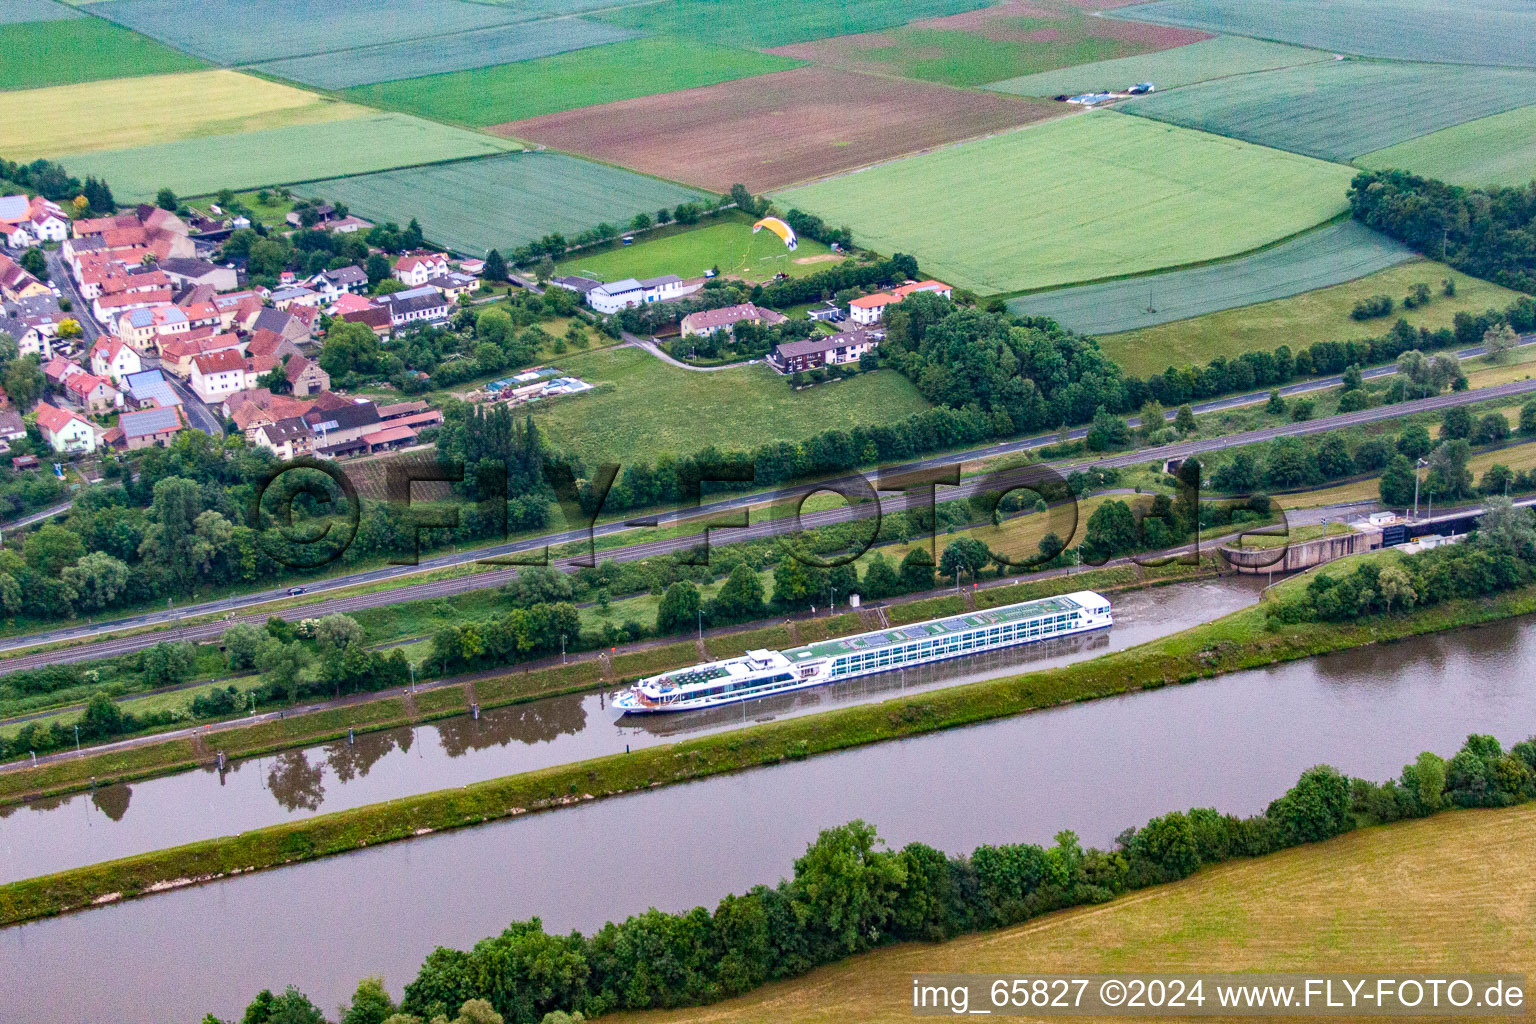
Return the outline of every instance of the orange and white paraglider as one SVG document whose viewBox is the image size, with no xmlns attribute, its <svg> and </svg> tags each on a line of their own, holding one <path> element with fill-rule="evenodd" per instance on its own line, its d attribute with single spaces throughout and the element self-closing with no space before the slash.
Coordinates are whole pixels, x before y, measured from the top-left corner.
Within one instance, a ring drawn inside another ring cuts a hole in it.
<svg viewBox="0 0 1536 1024">
<path fill-rule="evenodd" d="M 755 223 L 752 227 L 753 235 L 765 228 L 781 238 L 788 250 L 792 251 L 797 248 L 798 242 L 794 231 L 787 223 L 776 217 L 765 217 Z"/>
</svg>

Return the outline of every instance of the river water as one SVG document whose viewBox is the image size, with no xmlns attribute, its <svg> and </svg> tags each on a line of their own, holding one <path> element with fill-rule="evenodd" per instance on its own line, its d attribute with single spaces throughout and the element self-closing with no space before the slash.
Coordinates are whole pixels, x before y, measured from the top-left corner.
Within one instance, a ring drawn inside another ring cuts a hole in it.
<svg viewBox="0 0 1536 1024">
<path fill-rule="evenodd" d="M 222 774 L 212 767 L 130 785 L 116 785 L 66 797 L 0 807 L 0 883 L 329 812 L 677 740 L 749 724 L 1058 665 L 1143 643 L 1252 604 L 1262 586 L 1257 577 L 1231 577 L 1131 592 L 1115 599 L 1116 624 L 1110 632 L 1077 636 L 697 713 L 616 719 L 599 695 L 568 695 L 487 711 L 477 721 L 466 715 L 423 726 L 362 734 L 352 744 L 342 741 L 231 763 Z"/>
<path fill-rule="evenodd" d="M 436 943 L 466 947 L 517 919 L 539 914 L 549 930 L 587 929 L 652 906 L 678 911 L 781 876 L 818 830 L 858 817 L 874 822 L 892 846 L 919 839 L 954 853 L 984 842 L 1049 841 L 1058 829 L 1073 828 L 1088 844 L 1109 845 L 1119 830 L 1171 809 L 1204 805 L 1239 814 L 1258 812 L 1310 765 L 1325 761 L 1350 774 L 1388 778 L 1423 748 L 1449 753 L 1471 732 L 1491 732 L 1508 745 L 1536 731 L 1536 621 L 1530 618 L 1032 714 L 452 832 L 0 930 L 0 1020 L 193 1022 L 209 1011 L 233 1017 L 258 989 L 296 983 L 327 1009 L 340 1003 L 362 975 L 383 974 L 397 993 Z"/>
</svg>

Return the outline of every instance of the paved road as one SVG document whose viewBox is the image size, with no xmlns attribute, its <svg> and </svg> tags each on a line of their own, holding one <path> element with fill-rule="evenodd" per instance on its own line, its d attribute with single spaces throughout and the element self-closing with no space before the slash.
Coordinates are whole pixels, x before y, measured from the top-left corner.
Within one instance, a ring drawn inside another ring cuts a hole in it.
<svg viewBox="0 0 1536 1024">
<path fill-rule="evenodd" d="M 43 520 L 68 511 L 72 506 L 74 501 L 73 497 L 68 500 L 45 509 L 41 510 L 9 523 L 0 524 L 0 532 L 24 527 Z"/>
<path fill-rule="evenodd" d="M 695 372 L 714 372 L 752 365 L 759 360 L 747 360 L 712 366 L 699 366 L 680 361 L 666 353 L 652 340 L 646 339 L 627 332 L 620 332 L 625 346 L 643 349 L 663 362 L 678 368 Z"/>
<path fill-rule="evenodd" d="M 92 314 L 90 304 L 82 298 L 71 277 L 59 250 L 45 250 L 45 256 L 50 276 L 51 283 L 57 285 L 64 296 L 71 300 L 71 315 L 81 326 L 87 349 L 103 331 Z"/>
<path fill-rule="evenodd" d="M 70 649 L 11 657 L 0 663 L 0 674 L 42 664 L 77 661 L 141 649 L 163 640 L 209 638 L 220 634 L 239 610 L 285 598 L 287 588 L 276 588 L 171 610 L 152 612 L 102 623 L 86 623 L 0 641 L 0 651 L 15 651 L 42 644 L 82 639 L 149 626 L 171 626 L 168 630 L 106 640 Z M 1536 393 L 1536 380 L 1524 380 L 1481 390 L 1447 394 L 1400 404 L 1203 440 L 1188 441 L 1071 464 L 1063 462 L 1043 464 L 1062 471 L 1091 466 L 1124 467 L 1186 457 L 1288 436 L 1298 436 L 1456 406 Z M 515 568 L 499 568 L 459 577 L 334 598 L 277 613 L 289 619 L 347 612 L 501 586 L 515 575 Z M 307 584 L 308 593 L 317 594 L 510 555 L 528 557 L 542 548 L 586 540 L 588 531 L 577 529 L 525 540 L 423 559 L 418 566 L 392 566 Z M 804 484 L 709 502 L 695 509 L 665 513 L 648 520 L 606 523 L 590 530 L 593 537 L 608 537 L 644 526 L 661 525 L 743 511 L 766 500 L 796 498 L 833 486 L 868 486 L 860 476 L 814 484 Z M 1043 435 L 914 462 L 887 473 L 897 475 L 923 469 L 958 468 L 963 462 L 1041 447 L 1056 442 L 1056 435 Z M 600 552 L 600 558 L 626 561 L 693 549 L 700 542 L 698 533 L 684 537 L 639 543 Z M 712 544 L 779 536 L 793 528 L 792 517 L 711 532 Z M 799 525 L 809 527 L 866 518 L 876 511 L 873 502 L 806 514 Z M 939 489 L 938 500 L 955 500 L 998 489 L 999 479 L 974 477 Z M 878 511 L 885 513 L 906 509 L 910 495 L 897 491 L 882 498 Z M 175 626 L 182 618 L 230 613 L 228 620 L 193 626 Z M 1037 468 L 1028 466 L 1003 475 L 1004 483 L 1025 478 Z M 241 616 L 238 621 L 264 622 L 268 611 Z M 577 559 L 565 557 L 550 564 L 571 566 Z"/>
</svg>

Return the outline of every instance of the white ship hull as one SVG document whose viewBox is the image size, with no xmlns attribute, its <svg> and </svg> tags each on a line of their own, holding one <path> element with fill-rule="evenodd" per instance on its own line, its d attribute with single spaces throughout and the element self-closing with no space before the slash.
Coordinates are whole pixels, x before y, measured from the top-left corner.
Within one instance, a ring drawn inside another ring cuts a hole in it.
<svg viewBox="0 0 1536 1024">
<path fill-rule="evenodd" d="M 999 614 L 1044 604 L 1037 602 L 943 620 L 812 645 L 787 652 L 755 651 L 744 657 L 654 676 L 612 696 L 612 707 L 623 714 L 672 713 L 731 705 L 764 697 L 803 690 L 865 676 L 956 659 L 1109 628 L 1114 620 L 1107 599 L 1084 591 L 1066 599 L 1094 599 L 1078 603 L 1070 614 L 1049 617 L 1068 620 L 1041 627 L 1038 619 L 1004 620 Z M 951 624 L 984 620 L 980 625 L 956 628 Z M 826 647 L 842 648 L 840 652 L 825 652 Z"/>
</svg>

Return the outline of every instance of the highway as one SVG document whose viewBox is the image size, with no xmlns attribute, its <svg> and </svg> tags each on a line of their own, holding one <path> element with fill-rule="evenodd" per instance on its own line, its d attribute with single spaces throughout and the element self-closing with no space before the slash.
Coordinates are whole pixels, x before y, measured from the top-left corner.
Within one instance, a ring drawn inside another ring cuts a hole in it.
<svg viewBox="0 0 1536 1024">
<path fill-rule="evenodd" d="M 263 611 L 191 626 L 177 626 L 180 619 L 226 614 L 287 598 L 286 586 L 180 608 L 158 611 L 100 623 L 85 623 L 0 641 L 0 651 L 17 651 L 44 644 L 86 639 L 153 625 L 170 628 L 70 648 L 15 656 L 0 662 L 0 674 L 43 664 L 79 661 L 142 649 L 163 640 L 212 638 L 234 621 L 263 622 L 271 612 Z M 1524 380 L 1474 391 L 1456 392 L 1414 401 L 1208 439 L 1187 441 L 1077 462 L 1043 463 L 1010 471 L 1001 478 L 1006 482 L 1025 479 L 1044 465 L 1061 472 L 1092 466 L 1121 467 L 1192 456 L 1289 436 L 1304 436 L 1342 427 L 1399 418 L 1415 413 L 1536 393 L 1536 380 Z M 459 577 L 381 589 L 371 593 L 340 596 L 274 613 L 288 619 L 357 611 L 403 602 L 443 597 L 502 585 L 515 575 L 516 568 L 503 567 Z M 422 559 L 419 565 L 386 567 L 306 584 L 308 594 L 319 594 L 515 554 L 526 557 L 541 548 L 586 540 L 587 530 L 575 529 L 520 541 Z M 863 479 L 847 476 L 839 479 L 712 501 L 694 509 L 661 514 L 647 526 L 736 512 L 769 500 L 794 498 Z M 1044 435 L 936 457 L 885 470 L 891 476 L 959 466 L 967 462 L 1055 444 L 1056 435 Z M 698 533 L 687 536 L 632 544 L 599 553 L 601 558 L 626 561 L 692 549 L 701 541 Z M 794 528 L 793 517 L 761 521 L 745 527 L 711 531 L 711 544 L 773 537 Z M 867 517 L 875 511 L 873 502 L 806 514 L 800 521 L 805 528 Z M 999 477 L 974 477 L 938 489 L 937 501 L 956 500 L 999 488 Z M 592 536 L 607 537 L 641 528 L 629 522 L 611 522 L 593 527 Z M 880 500 L 881 513 L 905 510 L 909 495 L 894 491 Z M 571 556 L 551 563 L 570 567 L 578 561 Z M 1224 399 L 1224 404 L 1246 404 L 1238 399 Z"/>
</svg>

